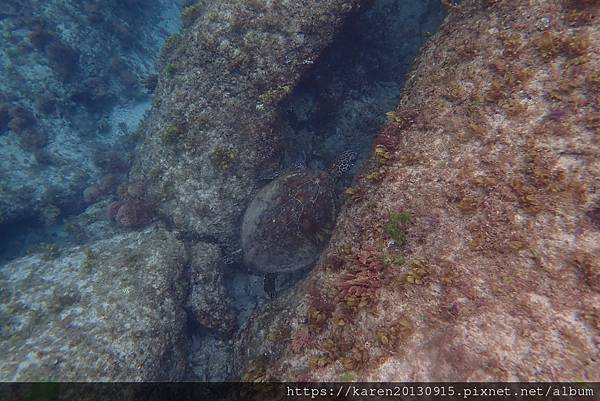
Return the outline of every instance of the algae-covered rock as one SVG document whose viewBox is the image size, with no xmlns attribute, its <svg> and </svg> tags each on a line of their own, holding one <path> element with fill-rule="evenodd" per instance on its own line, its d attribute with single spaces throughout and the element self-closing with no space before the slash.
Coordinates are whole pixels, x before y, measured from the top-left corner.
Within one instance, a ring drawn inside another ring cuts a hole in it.
<svg viewBox="0 0 600 401">
<path fill-rule="evenodd" d="M 389 124 L 376 139 L 374 153 L 351 188 L 345 208 L 341 211 L 330 245 L 307 279 L 289 293 L 258 310 L 240 336 L 237 356 L 248 380 L 339 380 L 351 374 L 355 380 L 402 381 L 600 381 L 600 298 L 598 281 L 600 230 L 597 220 L 599 161 L 600 152 L 598 115 L 600 27 L 597 23 L 600 5 L 593 1 L 548 0 L 490 1 L 466 0 L 450 6 L 450 15 L 416 60 L 397 109 L 388 113 Z"/>
<path fill-rule="evenodd" d="M 360 0 L 312 0 L 307 2 L 226 0 L 199 3 L 187 12 L 187 28 L 167 42 L 162 56 L 162 69 L 156 91 L 157 101 L 142 127 L 143 141 L 132 171 L 132 178 L 147 183 L 150 197 L 155 199 L 159 212 L 174 223 L 178 229 L 217 239 L 231 253 L 239 249 L 239 222 L 255 187 L 255 179 L 278 164 L 283 153 L 280 132 L 277 128 L 280 102 L 289 94 L 321 53 L 332 41 L 347 17 L 362 9 Z"/>
<path fill-rule="evenodd" d="M 313 170 L 302 170 L 289 173 L 275 179 L 258 192 L 247 208 L 242 224 L 241 237 L 244 261 L 247 266 L 262 272 L 271 273 L 295 271 L 312 265 L 329 238 L 336 217 L 336 206 L 333 180 L 326 172 Z"/>
<path fill-rule="evenodd" d="M 50 248 L 45 252 L 16 260 L 0 268 L 0 379 L 4 381 L 45 381 L 50 380 L 73 381 L 134 381 L 175 380 L 184 378 L 186 362 L 184 327 L 187 319 L 183 308 L 186 292 L 184 276 L 185 252 L 183 245 L 170 234 L 157 227 L 152 227 L 144 231 L 120 235 L 85 246 L 68 249 Z"/>
<path fill-rule="evenodd" d="M 190 292 L 186 304 L 192 319 L 207 328 L 226 336 L 231 335 L 236 327 L 235 318 L 223 283 L 224 262 L 219 248 L 215 245 L 200 242 L 191 246 L 190 257 Z"/>
<path fill-rule="evenodd" d="M 140 81 L 154 70 L 155 61 L 166 36 L 177 28 L 179 1 L 153 0 L 142 2 L 102 1 L 23 0 L 19 1 L 2 1 L 0 8 L 1 59 L 0 66 L 0 198 L 0 224 L 44 216 L 44 208 L 58 208 L 67 213 L 81 205 L 83 191 L 107 174 L 123 172 L 128 169 L 133 130 L 149 104 Z"/>
</svg>

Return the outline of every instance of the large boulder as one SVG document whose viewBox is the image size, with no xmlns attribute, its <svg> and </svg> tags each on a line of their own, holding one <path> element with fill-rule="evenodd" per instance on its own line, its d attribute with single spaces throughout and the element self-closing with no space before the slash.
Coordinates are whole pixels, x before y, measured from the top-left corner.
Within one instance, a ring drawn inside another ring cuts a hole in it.
<svg viewBox="0 0 600 401">
<path fill-rule="evenodd" d="M 240 372 L 246 380 L 349 380 L 426 381 L 432 380 L 595 381 L 600 380 L 600 233 L 597 179 L 600 175 L 598 102 L 600 61 L 594 51 L 600 47 L 599 4 L 593 1 L 550 0 L 466 0 L 450 8 L 450 15 L 418 57 L 397 110 L 388 113 L 389 124 L 376 139 L 373 155 L 349 192 L 329 247 L 307 279 L 290 292 L 257 311 L 239 337 L 237 356 Z"/>
<path fill-rule="evenodd" d="M 236 328 L 235 316 L 225 289 L 223 276 L 224 270 L 224 262 L 220 250 L 216 245 L 200 242 L 191 246 L 190 255 L 190 291 L 186 305 L 192 319 L 202 326 L 218 333 L 223 336 L 231 336 Z"/>
<path fill-rule="evenodd" d="M 43 252 L 16 260 L 0 268 L 0 322 L 1 328 L 0 355 L 0 379 L 4 381 L 43 381 L 50 380 L 73 381 L 133 381 L 176 380 L 184 378 L 187 363 L 186 354 L 188 343 L 184 334 L 186 315 L 183 308 L 187 291 L 184 275 L 186 256 L 184 246 L 171 234 L 157 227 L 151 227 L 144 231 L 120 235 L 84 246 L 63 250 L 50 246 Z"/>
<path fill-rule="evenodd" d="M 233 254 L 239 249 L 239 222 L 255 186 L 255 178 L 276 165 L 283 152 L 277 127 L 279 102 L 289 94 L 322 51 L 332 40 L 347 16 L 360 9 L 361 0 L 312 0 L 307 2 L 226 0 L 199 3 L 184 10 L 186 30 L 168 41 L 163 54 L 162 69 L 156 93 L 157 101 L 142 127 L 143 141 L 132 171 L 133 179 L 146 182 L 150 196 L 158 206 L 158 211 L 174 224 L 178 229 L 217 241 Z"/>
</svg>

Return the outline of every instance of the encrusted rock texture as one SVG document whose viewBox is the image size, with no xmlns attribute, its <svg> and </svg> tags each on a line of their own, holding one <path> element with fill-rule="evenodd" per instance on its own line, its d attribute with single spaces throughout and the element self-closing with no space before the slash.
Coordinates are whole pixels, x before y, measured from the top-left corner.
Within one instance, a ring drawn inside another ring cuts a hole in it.
<svg viewBox="0 0 600 401">
<path fill-rule="evenodd" d="M 0 275 L 2 285 L 0 312 L 2 344 L 0 348 L 0 377 L 9 380 L 184 380 L 190 347 L 184 328 L 188 318 L 223 337 L 230 335 L 237 325 L 223 285 L 223 250 L 236 250 L 240 219 L 258 175 L 279 165 L 279 133 L 271 129 L 278 118 L 277 107 L 333 38 L 345 19 L 362 8 L 360 0 L 329 0 L 298 3 L 285 1 L 236 1 L 200 2 L 185 9 L 182 16 L 185 29 L 167 42 L 163 50 L 154 106 L 139 131 L 143 142 L 128 185 L 117 185 L 128 166 L 107 157 L 106 163 L 119 165 L 118 179 L 103 179 L 83 192 L 84 201 L 92 205 L 85 212 L 64 222 L 79 243 L 89 241 L 87 245 L 71 248 L 45 244 L 41 253 L 17 259 L 3 266 Z M 28 117 L 27 112 L 0 109 L 0 117 Z M 22 202 L 5 201 L 30 211 L 37 208 L 24 198 Z M 89 2 L 91 17 L 103 18 L 95 2 Z M 41 182 L 38 188 L 19 193 L 22 198 L 47 189 Z M 64 191 L 57 187 L 47 196 L 54 200 L 63 197 Z M 160 219 L 167 222 L 168 230 L 155 225 L 142 228 Z M 78 68 L 65 81 L 78 83 Z M 8 211 L 2 215 L 11 220 L 21 212 Z M 2 132 L 16 142 L 12 127 Z M 111 204 L 105 194 L 120 196 Z M 0 194 L 13 197 L 13 193 L 0 188 Z M 51 201 L 53 216 L 61 212 Z M 51 31 L 52 41 L 62 36 Z M 9 2 L 20 11 L 19 2 Z"/>
<path fill-rule="evenodd" d="M 224 262 L 218 246 L 199 242 L 191 247 L 190 258 L 190 293 L 186 303 L 192 318 L 204 327 L 215 331 L 226 337 L 231 336 L 236 328 L 235 317 L 224 288 L 223 279 Z"/>
<path fill-rule="evenodd" d="M 183 308 L 187 291 L 184 275 L 186 256 L 184 245 L 171 234 L 154 226 L 143 231 L 120 235 L 82 247 L 61 250 L 49 247 L 45 252 L 19 259 L 2 267 L 0 271 L 0 319 L 2 330 L 0 337 L 0 379 L 4 381 L 46 381 L 50 380 L 71 381 L 135 381 L 180 380 L 185 377 L 187 348 L 189 343 L 184 334 L 186 315 Z"/>
<path fill-rule="evenodd" d="M 347 199 L 329 247 L 307 279 L 290 292 L 255 313 L 241 335 L 236 354 L 244 380 L 381 380 L 404 381 L 427 380 L 600 380 L 600 201 L 598 191 L 600 172 L 600 96 L 600 47 L 599 4 L 592 0 L 467 0 L 451 7 L 447 20 L 419 54 L 397 109 L 388 113 L 389 123 L 376 139 L 372 155 L 346 195 Z"/>
<path fill-rule="evenodd" d="M 177 29 L 179 0 L 122 1 L 30 0 L 3 0 L 0 12 L 0 32 L 3 38 L 0 48 L 0 174 L 0 224 L 37 217 L 50 225 L 56 223 L 61 213 L 66 214 L 78 204 L 91 203 L 112 190 L 99 184 L 108 177 L 122 177 L 129 168 L 128 154 L 133 147 L 132 131 L 149 104 L 142 81 L 153 72 L 159 49 L 168 33 Z M 92 190 L 84 196 L 83 191 L 90 186 Z"/>
<path fill-rule="evenodd" d="M 184 31 L 167 42 L 163 51 L 160 77 L 153 110 L 140 129 L 144 139 L 132 171 L 132 179 L 147 183 L 150 200 L 157 205 L 158 212 L 180 230 L 219 242 L 231 254 L 238 249 L 239 227 L 241 216 L 254 188 L 256 177 L 277 167 L 281 153 L 280 133 L 272 129 L 278 118 L 277 104 L 287 96 L 325 47 L 329 44 L 347 16 L 361 10 L 361 0 L 313 0 L 301 3 L 283 0 L 269 1 L 248 1 L 226 0 L 215 2 L 200 2 L 183 10 Z"/>
</svg>

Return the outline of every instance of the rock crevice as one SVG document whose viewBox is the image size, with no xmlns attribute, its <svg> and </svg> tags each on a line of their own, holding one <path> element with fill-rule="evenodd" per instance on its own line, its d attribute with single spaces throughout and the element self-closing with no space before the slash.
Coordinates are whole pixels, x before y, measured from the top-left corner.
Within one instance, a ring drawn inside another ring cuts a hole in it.
<svg viewBox="0 0 600 401">
<path fill-rule="evenodd" d="M 353 183 L 328 248 L 309 276 L 290 293 L 257 311 L 241 335 L 237 353 L 245 380 L 299 380 L 470 381 L 599 380 L 599 300 L 597 276 L 600 232 L 592 216 L 598 202 L 596 179 L 600 172 L 596 156 L 599 152 L 597 114 L 598 37 L 598 5 L 593 2 L 561 1 L 472 1 L 452 7 L 449 18 L 423 49 L 410 74 L 399 106 L 388 114 L 388 124 L 376 138 L 372 155 Z"/>
</svg>

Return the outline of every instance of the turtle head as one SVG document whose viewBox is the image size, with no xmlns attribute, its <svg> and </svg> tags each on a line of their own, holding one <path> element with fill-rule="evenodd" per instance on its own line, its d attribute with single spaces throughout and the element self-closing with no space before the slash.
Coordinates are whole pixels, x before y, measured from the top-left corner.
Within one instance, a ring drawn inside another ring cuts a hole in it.
<svg viewBox="0 0 600 401">
<path fill-rule="evenodd" d="M 307 159 L 306 154 L 305 152 L 301 152 L 296 158 L 294 161 L 292 168 L 294 170 L 300 171 L 308 169 L 307 168 Z"/>
</svg>

